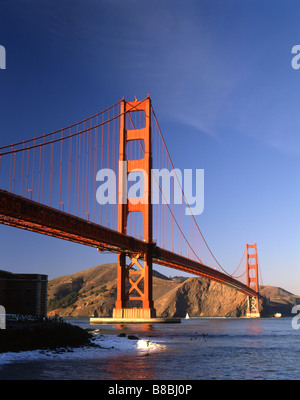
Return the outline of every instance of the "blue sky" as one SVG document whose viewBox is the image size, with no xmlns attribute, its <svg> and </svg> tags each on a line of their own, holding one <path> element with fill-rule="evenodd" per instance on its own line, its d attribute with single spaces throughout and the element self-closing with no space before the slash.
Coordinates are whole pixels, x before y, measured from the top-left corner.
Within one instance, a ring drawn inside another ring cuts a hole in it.
<svg viewBox="0 0 300 400">
<path fill-rule="evenodd" d="M 196 218 L 200 228 L 215 256 L 228 272 L 233 272 L 241 257 L 246 243 L 257 243 L 264 284 L 279 286 L 300 295 L 300 212 L 299 164 L 300 158 L 300 71 L 292 68 L 292 46 L 300 44 L 299 1 L 239 0 L 186 0 L 153 0 L 69 1 L 1 0 L 0 5 L 0 44 L 6 47 L 7 69 L 0 72 L 0 146 L 58 129 L 96 113 L 124 97 L 128 100 L 145 98 L 149 93 L 175 167 L 205 169 L 205 206 L 203 214 Z M 96 250 L 12 228 L 0 226 L 1 269 L 17 272 L 35 272 L 48 274 L 50 278 L 71 273 L 106 262 L 115 261 L 115 256 L 99 254 Z M 164 268 L 163 273 L 170 275 L 179 272 Z"/>
</svg>

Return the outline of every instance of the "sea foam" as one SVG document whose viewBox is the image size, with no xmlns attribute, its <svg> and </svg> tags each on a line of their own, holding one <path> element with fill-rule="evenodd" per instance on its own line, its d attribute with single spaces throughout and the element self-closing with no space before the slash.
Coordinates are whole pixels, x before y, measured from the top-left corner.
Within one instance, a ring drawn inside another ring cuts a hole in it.
<svg viewBox="0 0 300 400">
<path fill-rule="evenodd" d="M 143 339 L 131 340 L 126 337 L 121 337 L 113 335 L 94 334 L 91 342 L 94 346 L 84 346 L 77 348 L 60 348 L 53 350 L 37 350 L 0 353 L 0 370 L 3 365 L 11 363 L 32 361 L 55 360 L 59 360 L 94 359 L 115 356 L 126 353 L 141 353 L 165 350 L 166 346 Z"/>
</svg>

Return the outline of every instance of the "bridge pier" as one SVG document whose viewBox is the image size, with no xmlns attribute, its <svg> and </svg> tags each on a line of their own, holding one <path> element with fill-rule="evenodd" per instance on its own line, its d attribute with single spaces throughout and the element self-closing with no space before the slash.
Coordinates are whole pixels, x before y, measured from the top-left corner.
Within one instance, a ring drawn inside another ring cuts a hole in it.
<svg viewBox="0 0 300 400">
<path fill-rule="evenodd" d="M 115 308 L 113 311 L 113 318 L 116 319 L 124 319 L 128 320 L 135 319 L 146 319 L 148 320 L 152 318 L 156 318 L 156 311 L 155 309 L 135 308 L 125 308 L 119 309 Z"/>
<path fill-rule="evenodd" d="M 152 318 L 156 318 L 156 309 L 155 311 L 152 295 L 152 256 L 150 249 L 145 255 L 139 254 L 133 255 L 129 257 L 130 263 L 126 266 L 126 254 L 121 252 L 118 256 L 117 283 L 117 298 L 113 314 L 113 319 L 123 319 L 128 321 L 137 319 L 142 320 L 148 320 Z M 132 308 L 127 307 L 128 301 L 140 302 L 143 306 L 141 308 L 131 307 Z M 142 266 L 142 258 L 144 258 L 144 262 Z"/>
<path fill-rule="evenodd" d="M 252 297 L 248 296 L 248 301 L 246 317 L 249 318 L 260 318 L 259 305 L 259 301 L 258 297 Z"/>
</svg>

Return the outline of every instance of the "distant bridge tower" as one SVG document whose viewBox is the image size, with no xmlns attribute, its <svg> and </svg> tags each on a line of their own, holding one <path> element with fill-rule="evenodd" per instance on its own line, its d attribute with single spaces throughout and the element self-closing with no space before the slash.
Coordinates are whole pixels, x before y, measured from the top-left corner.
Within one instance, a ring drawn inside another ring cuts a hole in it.
<svg viewBox="0 0 300 400">
<path fill-rule="evenodd" d="M 123 98 L 121 105 L 120 130 L 119 170 L 118 229 L 120 233 L 127 234 L 128 217 L 130 213 L 134 213 L 141 212 L 143 217 L 144 235 L 144 241 L 149 245 L 148 250 L 143 254 L 130 254 L 123 252 L 118 255 L 117 280 L 117 299 L 113 313 L 113 318 L 121 319 L 148 319 L 156 316 L 153 302 L 152 287 L 152 216 L 151 193 L 151 175 L 152 163 L 151 140 L 151 101 L 149 96 L 143 101 L 125 102 Z M 144 176 L 144 188 L 143 199 L 127 199 L 127 178 L 129 173 L 133 171 L 142 171 Z M 144 157 L 140 159 L 128 159 L 127 150 L 129 141 L 140 141 L 144 147 Z M 145 112 L 145 126 L 138 129 L 129 129 L 129 112 Z M 128 308 L 128 301 L 134 301 L 140 303 L 141 307 L 133 308 Z M 126 258 L 130 259 L 129 266 L 126 265 Z"/>
<path fill-rule="evenodd" d="M 246 243 L 246 264 L 247 282 L 247 286 L 253 289 L 258 293 L 259 292 L 258 271 L 257 247 L 256 243 L 252 245 Z M 247 317 L 260 317 L 259 306 L 259 296 L 248 296 Z"/>
</svg>

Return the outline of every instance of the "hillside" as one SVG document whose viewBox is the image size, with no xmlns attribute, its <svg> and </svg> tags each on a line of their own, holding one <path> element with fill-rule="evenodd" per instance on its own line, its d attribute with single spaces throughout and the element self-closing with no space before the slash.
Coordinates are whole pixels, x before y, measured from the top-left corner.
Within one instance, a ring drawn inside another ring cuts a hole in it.
<svg viewBox="0 0 300 400">
<path fill-rule="evenodd" d="M 187 278 L 178 277 L 171 279 L 153 270 L 153 292 L 154 304 L 158 316 L 167 317 L 184 317 L 188 311 L 190 317 L 222 317 L 226 316 L 237 317 L 245 315 L 246 309 L 246 297 L 238 291 L 225 285 L 199 277 Z M 94 315 L 106 317 L 111 317 L 116 299 L 116 286 L 117 264 L 104 264 L 72 274 L 50 280 L 48 286 L 48 316 L 58 315 L 62 317 L 89 317 Z M 290 313 L 290 309 L 296 301 L 296 296 L 279 288 L 264 286 L 261 293 L 271 300 L 264 307 L 264 313 L 268 315 L 275 312 Z"/>
<path fill-rule="evenodd" d="M 300 296 L 295 295 L 279 287 L 267 286 L 261 286 L 260 289 L 261 294 L 266 298 L 265 304 L 265 308 L 268 314 L 269 315 L 273 315 L 276 313 L 280 313 L 285 316 L 291 315 L 291 310 L 293 306 L 300 303 Z"/>
</svg>

